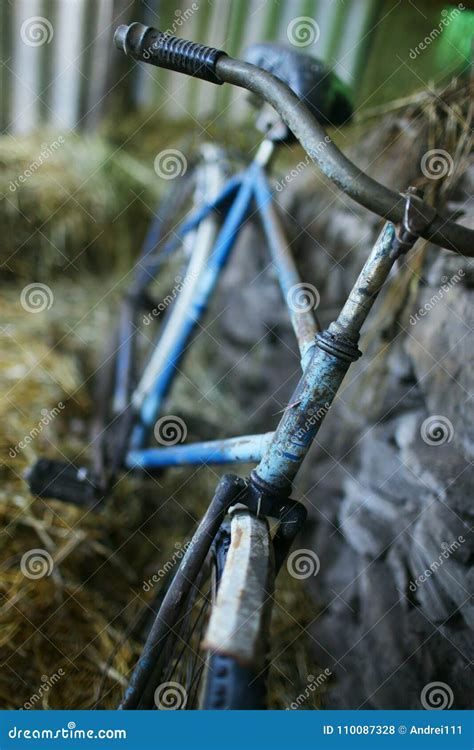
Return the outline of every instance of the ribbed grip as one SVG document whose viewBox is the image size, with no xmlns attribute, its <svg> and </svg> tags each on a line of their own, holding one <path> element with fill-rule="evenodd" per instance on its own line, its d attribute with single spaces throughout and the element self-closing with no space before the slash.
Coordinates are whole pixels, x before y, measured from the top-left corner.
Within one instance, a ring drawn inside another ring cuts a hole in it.
<svg viewBox="0 0 474 750">
<path fill-rule="evenodd" d="M 130 56 L 141 61 L 196 77 L 217 84 L 224 83 L 216 76 L 215 69 L 217 60 L 226 53 L 220 50 L 190 41 L 184 40 L 140 23 L 135 22 L 128 26 L 122 25 L 117 28 L 114 39 L 116 46 Z"/>
</svg>

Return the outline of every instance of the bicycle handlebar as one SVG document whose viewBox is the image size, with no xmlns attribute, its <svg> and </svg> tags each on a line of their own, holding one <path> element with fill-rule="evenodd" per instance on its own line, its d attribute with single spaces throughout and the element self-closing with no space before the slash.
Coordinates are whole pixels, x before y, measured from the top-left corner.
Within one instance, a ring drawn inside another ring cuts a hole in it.
<svg viewBox="0 0 474 750">
<path fill-rule="evenodd" d="M 114 38 L 116 46 L 135 59 L 203 79 L 216 84 L 230 83 L 253 92 L 270 104 L 278 113 L 313 161 L 329 179 L 354 200 L 371 211 L 395 224 L 402 223 L 406 198 L 403 194 L 395 192 L 374 180 L 353 164 L 332 141 L 322 127 L 290 88 L 274 75 L 254 65 L 229 57 L 224 51 L 181 39 L 139 23 L 118 26 Z M 436 214 L 427 226 L 420 231 L 420 236 L 438 245 L 474 258 L 474 231 Z M 434 210 L 425 203 L 427 217 Z"/>
</svg>

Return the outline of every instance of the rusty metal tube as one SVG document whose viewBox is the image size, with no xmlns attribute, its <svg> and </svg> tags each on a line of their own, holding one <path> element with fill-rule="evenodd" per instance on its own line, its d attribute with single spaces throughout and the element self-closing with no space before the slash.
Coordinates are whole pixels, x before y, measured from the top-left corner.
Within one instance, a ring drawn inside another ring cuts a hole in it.
<svg viewBox="0 0 474 750">
<path fill-rule="evenodd" d="M 387 223 L 375 244 L 350 295 L 337 320 L 326 331 L 316 336 L 316 346 L 311 360 L 298 384 L 280 421 L 271 444 L 253 473 L 254 477 L 271 491 L 278 493 L 288 493 L 311 444 L 323 421 L 351 363 L 361 355 L 357 347 L 360 329 L 368 314 L 384 281 L 387 277 L 394 262 L 392 250 L 396 238 L 394 225 Z"/>
<path fill-rule="evenodd" d="M 180 39 L 139 23 L 133 23 L 128 26 L 119 26 L 115 34 L 115 45 L 135 59 L 190 75 L 200 77 L 216 84 L 227 82 L 253 92 L 271 105 L 278 113 L 315 163 L 327 177 L 357 202 L 373 212 L 397 224 L 402 222 L 405 202 L 404 197 L 374 180 L 353 164 L 337 147 L 327 135 L 325 131 L 294 92 L 276 76 L 252 64 L 231 58 L 223 51 Z M 440 216 L 435 216 L 431 222 L 419 235 L 441 246 L 469 256 L 474 256 L 474 231 Z"/>
<path fill-rule="evenodd" d="M 353 164 L 328 137 L 324 129 L 316 120 L 289 87 L 272 74 L 248 63 L 222 55 L 216 62 L 216 73 L 221 80 L 249 90 L 258 95 L 274 107 L 308 154 L 325 175 L 348 195 L 361 205 L 396 224 L 402 222 L 406 198 L 374 180 Z M 474 232 L 466 227 L 437 215 L 429 226 L 421 232 L 421 236 L 443 247 L 471 257 L 474 257 Z"/>
</svg>

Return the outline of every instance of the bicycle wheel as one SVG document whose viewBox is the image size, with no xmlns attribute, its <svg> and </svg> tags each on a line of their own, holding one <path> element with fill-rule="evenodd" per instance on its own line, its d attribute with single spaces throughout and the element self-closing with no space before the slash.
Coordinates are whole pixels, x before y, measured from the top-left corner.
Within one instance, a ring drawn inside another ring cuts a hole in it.
<svg viewBox="0 0 474 750">
<path fill-rule="evenodd" d="M 222 524 L 216 538 L 207 564 L 194 586 L 177 625 L 169 635 L 137 705 L 139 709 L 177 710 L 190 709 L 218 710 L 261 709 L 265 707 L 268 641 L 274 574 L 273 548 L 266 520 L 259 519 L 246 510 L 238 510 Z"/>
<path fill-rule="evenodd" d="M 183 607 L 177 622 L 167 637 L 155 663 L 147 684 L 142 693 L 136 707 L 142 709 L 174 710 L 199 708 L 203 680 L 207 666 L 207 658 L 201 647 L 211 608 L 216 600 L 217 591 L 224 568 L 231 537 L 230 523 L 227 518 L 221 525 L 205 564 L 202 568 L 198 579 L 194 582 L 187 600 Z M 164 599 L 166 588 L 160 598 Z"/>
</svg>

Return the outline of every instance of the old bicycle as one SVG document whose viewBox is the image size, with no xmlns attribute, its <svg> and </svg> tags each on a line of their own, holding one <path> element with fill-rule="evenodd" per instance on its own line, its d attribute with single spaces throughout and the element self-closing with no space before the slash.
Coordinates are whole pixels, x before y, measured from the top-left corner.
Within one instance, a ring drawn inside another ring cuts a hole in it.
<svg viewBox="0 0 474 750">
<path fill-rule="evenodd" d="M 341 83 L 310 58 L 272 46 L 252 50 L 246 62 L 230 58 L 222 51 L 178 39 L 139 23 L 118 27 L 115 44 L 135 59 L 220 84 L 229 83 L 248 89 L 273 108 L 279 117 L 269 118 L 266 136 L 250 166 L 224 182 L 213 152 L 208 150 L 186 193 L 171 194 L 150 230 L 133 285 L 124 304 L 119 327 L 105 374 L 94 466 L 90 470 L 41 458 L 29 478 L 32 492 L 90 506 L 102 501 L 120 469 L 161 470 L 166 466 L 211 463 L 256 463 L 248 478 L 224 475 L 165 595 L 121 706 L 125 709 L 161 707 L 156 695 L 161 685 L 173 683 L 183 689 L 182 707 L 211 709 L 264 708 L 271 601 L 275 577 L 307 515 L 304 506 L 290 497 L 295 477 L 351 363 L 361 356 L 358 346 L 359 332 L 396 259 L 410 250 L 418 237 L 425 237 L 442 247 L 473 255 L 473 232 L 438 215 L 413 188 L 399 195 L 372 180 L 349 161 L 329 139 L 322 125 L 343 123 L 350 114 L 350 102 Z M 300 349 L 302 376 L 275 430 L 265 434 L 165 447 L 149 447 L 149 436 L 160 415 L 181 354 L 205 308 L 240 231 L 252 210 L 260 217 L 269 252 L 284 296 L 300 279 L 274 203 L 265 170 L 275 145 L 294 135 L 311 158 L 336 185 L 362 205 L 387 220 L 341 312 L 328 329 L 320 332 L 311 311 L 288 309 Z M 141 353 L 135 323 L 147 300 L 147 288 L 167 257 L 182 247 L 188 248 L 186 283 L 168 314 L 157 340 Z M 210 563 L 212 576 L 204 597 L 209 617 L 196 607 Z M 172 216 L 173 236 L 168 239 L 165 226 Z M 276 529 L 270 532 L 269 519 L 276 519 Z"/>
</svg>

